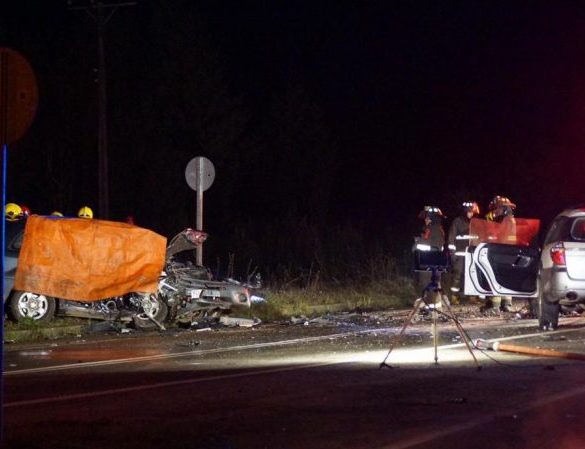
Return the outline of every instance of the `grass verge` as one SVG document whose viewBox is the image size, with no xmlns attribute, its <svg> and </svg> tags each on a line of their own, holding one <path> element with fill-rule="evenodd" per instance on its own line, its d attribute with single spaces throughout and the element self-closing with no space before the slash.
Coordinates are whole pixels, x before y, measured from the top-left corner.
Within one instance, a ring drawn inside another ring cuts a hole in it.
<svg viewBox="0 0 585 449">
<path fill-rule="evenodd" d="M 313 287 L 306 288 L 270 289 L 265 291 L 266 302 L 253 305 L 248 314 L 266 321 L 281 320 L 300 315 L 311 316 L 321 315 L 327 312 L 349 311 L 356 310 L 368 311 L 373 310 L 383 310 L 408 307 L 413 304 L 414 292 L 410 279 L 400 278 L 390 282 L 372 283 L 363 289 L 344 287 L 317 288 Z"/>
<path fill-rule="evenodd" d="M 80 334 L 84 326 L 88 325 L 88 320 L 73 318 L 60 318 L 49 321 L 37 321 L 31 318 L 16 322 L 5 320 L 4 325 L 4 338 L 5 342 L 32 342 L 50 339 L 54 339 L 70 335 L 76 335 Z"/>
</svg>

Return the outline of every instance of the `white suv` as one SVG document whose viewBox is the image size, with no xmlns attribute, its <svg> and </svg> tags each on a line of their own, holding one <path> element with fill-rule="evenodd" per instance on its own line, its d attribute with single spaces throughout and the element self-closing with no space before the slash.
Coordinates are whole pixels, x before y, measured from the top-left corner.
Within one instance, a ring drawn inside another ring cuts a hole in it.
<svg viewBox="0 0 585 449">
<path fill-rule="evenodd" d="M 485 240 L 467 248 L 465 264 L 465 295 L 506 296 L 533 298 L 531 310 L 538 316 L 540 329 L 546 330 L 558 328 L 559 313 L 583 312 L 585 308 L 585 208 L 573 208 L 564 211 L 557 215 L 547 230 L 542 250 L 537 247 L 535 243 L 523 245 L 513 245 L 498 243 L 491 243 Z"/>
<path fill-rule="evenodd" d="M 546 234 L 541 254 L 538 281 L 539 290 L 537 303 L 538 307 L 539 324 L 541 328 L 557 328 L 559 313 L 582 312 L 585 308 L 585 208 L 578 208 L 565 210 L 555 217 Z"/>
</svg>

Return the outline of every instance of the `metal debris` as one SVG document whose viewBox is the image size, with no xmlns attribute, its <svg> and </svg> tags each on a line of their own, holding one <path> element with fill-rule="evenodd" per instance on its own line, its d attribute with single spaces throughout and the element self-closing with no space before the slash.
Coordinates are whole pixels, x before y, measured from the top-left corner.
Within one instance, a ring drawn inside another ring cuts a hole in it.
<svg viewBox="0 0 585 449">
<path fill-rule="evenodd" d="M 266 298 L 263 297 L 258 295 L 251 295 L 250 300 L 252 304 L 259 304 L 264 303 L 266 302 Z"/>
<path fill-rule="evenodd" d="M 190 340 L 186 342 L 180 342 L 176 343 L 176 346 L 184 347 L 188 347 L 191 348 L 200 345 L 201 342 L 197 340 Z"/>
<path fill-rule="evenodd" d="M 292 316 L 290 319 L 290 323 L 293 324 L 304 324 L 309 322 L 309 319 L 305 316 L 304 315 L 299 317 Z"/>
<path fill-rule="evenodd" d="M 46 356 L 50 354 L 50 351 L 46 351 L 40 350 L 38 351 L 23 351 L 19 352 L 19 355 L 24 356 Z"/>
<path fill-rule="evenodd" d="M 256 325 L 260 324 L 261 320 L 257 319 L 237 318 L 225 316 L 219 317 L 219 323 L 231 327 L 252 327 Z"/>
</svg>

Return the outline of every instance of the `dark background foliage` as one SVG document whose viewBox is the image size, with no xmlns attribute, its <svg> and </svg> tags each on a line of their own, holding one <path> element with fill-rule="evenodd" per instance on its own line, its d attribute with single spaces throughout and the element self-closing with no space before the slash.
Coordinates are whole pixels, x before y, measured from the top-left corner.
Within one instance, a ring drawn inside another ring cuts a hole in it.
<svg viewBox="0 0 585 449">
<path fill-rule="evenodd" d="M 254 265 L 277 278 L 291 272 L 321 271 L 333 280 L 347 275 L 376 254 L 391 254 L 402 259 L 419 225 L 415 217 L 424 204 L 437 204 L 453 218 L 461 201 L 475 198 L 484 209 L 493 194 L 507 195 L 518 204 L 518 215 L 542 218 L 544 225 L 559 209 L 582 200 L 584 72 L 585 7 L 579 2 L 466 2 L 306 1 L 243 2 L 138 0 L 136 6 L 119 8 L 109 20 L 106 31 L 110 194 L 111 218 L 122 220 L 131 213 L 138 224 L 169 236 L 195 223 L 195 194 L 185 183 L 184 170 L 191 157 L 206 156 L 216 165 L 216 181 L 205 195 L 205 227 L 211 236 L 205 247 L 205 261 L 224 272 L 232 253 L 242 273 Z M 47 214 L 56 209 L 72 216 L 85 203 L 97 211 L 97 65 L 95 20 L 70 6 L 90 5 L 90 1 L 24 1 L 4 3 L 0 17 L 0 45 L 18 50 L 33 64 L 41 97 L 35 122 L 24 138 L 9 149 L 7 200 L 28 205 L 36 213 Z"/>
</svg>

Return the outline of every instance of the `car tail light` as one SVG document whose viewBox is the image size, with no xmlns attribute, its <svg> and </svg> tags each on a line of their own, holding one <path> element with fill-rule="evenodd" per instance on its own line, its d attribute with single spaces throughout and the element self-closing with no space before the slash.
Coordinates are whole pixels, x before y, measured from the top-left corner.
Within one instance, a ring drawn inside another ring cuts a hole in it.
<svg viewBox="0 0 585 449">
<path fill-rule="evenodd" d="M 554 265 L 562 265 L 562 266 L 566 265 L 565 253 L 565 249 L 563 243 L 559 242 L 560 243 L 556 243 L 552 248 L 551 246 L 550 252 L 551 258 Z"/>
</svg>

